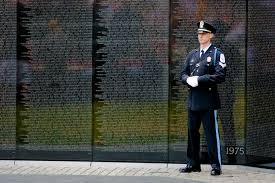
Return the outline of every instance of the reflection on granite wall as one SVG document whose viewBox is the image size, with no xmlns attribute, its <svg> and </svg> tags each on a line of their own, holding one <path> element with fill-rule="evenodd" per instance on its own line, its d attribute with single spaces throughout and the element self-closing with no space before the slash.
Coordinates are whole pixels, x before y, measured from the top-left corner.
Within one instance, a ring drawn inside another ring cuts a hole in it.
<svg viewBox="0 0 275 183">
<path fill-rule="evenodd" d="M 270 158 L 275 158 L 275 135 L 274 131 L 275 127 L 275 111 L 274 113 L 275 105 L 275 75 L 274 71 L 275 65 L 275 55 L 274 57 L 275 41 L 274 37 L 275 31 L 275 25 L 274 21 L 275 15 L 275 2 L 271 0 L 265 0 L 261 1 L 257 0 L 248 1 L 248 24 L 247 61 L 247 115 L 246 144 L 246 152 L 248 156 L 251 156 L 248 161 L 255 161 L 255 159 Z"/>
<path fill-rule="evenodd" d="M 97 44 L 102 45 L 96 52 L 106 56 L 96 60 L 96 95 L 95 113 L 96 117 L 95 125 L 99 135 L 95 137 L 95 147 L 94 160 L 117 161 L 125 160 L 132 161 L 152 161 L 163 162 L 167 161 L 168 127 L 168 79 L 169 75 L 168 68 L 168 53 L 169 23 L 169 0 L 142 1 L 136 0 L 119 2 L 110 0 L 98 1 L 98 16 L 96 20 L 104 32 L 97 37 Z"/>
<path fill-rule="evenodd" d="M 16 2 L 12 1 L 1 1 L 0 4 L 0 155 L 1 159 L 14 158 L 15 154 L 16 146 L 16 40 L 16 28 L 17 24 L 16 17 Z"/>
<path fill-rule="evenodd" d="M 17 151 L 18 158 L 29 159 L 89 159 L 91 155 L 92 124 L 92 55 L 93 5 L 85 0 L 71 1 L 56 0 L 54 1 L 25 1 L 23 0 L 18 2 L 18 22 L 19 26 L 18 35 L 18 122 L 18 128 L 19 132 L 17 136 L 18 142 L 17 147 Z"/>
</svg>

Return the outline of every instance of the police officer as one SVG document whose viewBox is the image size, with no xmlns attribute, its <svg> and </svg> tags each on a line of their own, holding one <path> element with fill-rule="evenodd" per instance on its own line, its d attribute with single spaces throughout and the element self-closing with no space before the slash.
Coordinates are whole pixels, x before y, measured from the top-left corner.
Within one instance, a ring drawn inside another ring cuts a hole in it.
<svg viewBox="0 0 275 183">
<path fill-rule="evenodd" d="M 199 155 L 200 153 L 200 135 L 199 130 L 202 121 L 207 143 L 209 159 L 212 167 L 211 175 L 221 175 L 221 157 L 220 140 L 218 131 L 217 116 L 217 111 L 220 107 L 220 101 L 217 86 L 217 84 L 224 82 L 225 78 L 226 64 L 224 55 L 221 50 L 215 47 L 211 42 L 216 30 L 212 25 L 201 20 L 198 24 L 198 40 L 200 45 L 199 49 L 195 49 L 188 54 L 181 73 L 180 78 L 182 83 L 188 86 L 189 93 L 188 98 L 188 142 L 187 155 L 188 161 L 186 167 L 178 170 L 183 173 L 196 172 L 201 172 L 200 159 Z"/>
</svg>

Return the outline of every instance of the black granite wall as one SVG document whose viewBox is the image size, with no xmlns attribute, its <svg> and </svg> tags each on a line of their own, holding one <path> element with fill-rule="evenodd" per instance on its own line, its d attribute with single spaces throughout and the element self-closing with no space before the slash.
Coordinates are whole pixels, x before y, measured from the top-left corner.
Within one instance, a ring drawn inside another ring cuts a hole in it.
<svg viewBox="0 0 275 183">
<path fill-rule="evenodd" d="M 213 24 L 218 30 L 212 43 L 222 49 L 226 57 L 227 69 L 227 81 L 218 87 L 222 101 L 222 108 L 219 112 L 219 127 L 222 143 L 222 158 L 224 163 L 241 164 L 274 159 L 275 144 L 274 87 L 275 82 L 273 70 L 275 66 L 274 58 L 274 15 L 275 3 L 271 0 L 254 0 L 250 1 L 228 0 L 119 0 L 70 0 L 64 1 L 19 0 L 1 2 L 0 31 L 0 54 L 0 159 L 72 160 L 101 161 L 159 162 L 184 163 L 186 159 L 187 135 L 186 89 L 178 80 L 181 67 L 189 51 L 198 47 L 196 28 L 196 23 L 201 20 L 205 20 Z M 207 163 L 207 147 L 203 134 L 201 141 L 202 161 Z"/>
</svg>

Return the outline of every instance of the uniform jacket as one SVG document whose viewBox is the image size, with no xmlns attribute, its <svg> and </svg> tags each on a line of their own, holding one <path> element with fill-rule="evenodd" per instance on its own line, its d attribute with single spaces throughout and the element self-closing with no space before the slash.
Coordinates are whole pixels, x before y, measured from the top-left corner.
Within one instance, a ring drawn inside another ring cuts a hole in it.
<svg viewBox="0 0 275 183">
<path fill-rule="evenodd" d="M 182 70 L 181 72 L 180 79 L 182 83 L 188 86 L 189 93 L 188 98 L 188 108 L 195 111 L 202 110 L 214 110 L 220 108 L 220 101 L 217 86 L 217 84 L 221 83 L 225 81 L 226 67 L 224 56 L 221 50 L 217 48 L 213 45 L 211 45 L 204 55 L 200 59 L 200 49 L 193 50 L 188 54 Z M 190 76 L 198 76 L 198 86 L 194 88 L 187 84 L 187 78 Z"/>
</svg>

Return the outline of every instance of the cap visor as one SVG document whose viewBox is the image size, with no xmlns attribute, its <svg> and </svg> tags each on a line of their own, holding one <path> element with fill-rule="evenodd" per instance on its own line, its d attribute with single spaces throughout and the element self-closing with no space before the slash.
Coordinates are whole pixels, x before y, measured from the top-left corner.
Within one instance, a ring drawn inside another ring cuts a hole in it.
<svg viewBox="0 0 275 183">
<path fill-rule="evenodd" d="M 211 31 L 206 29 L 198 29 L 198 33 L 211 33 Z"/>
</svg>

